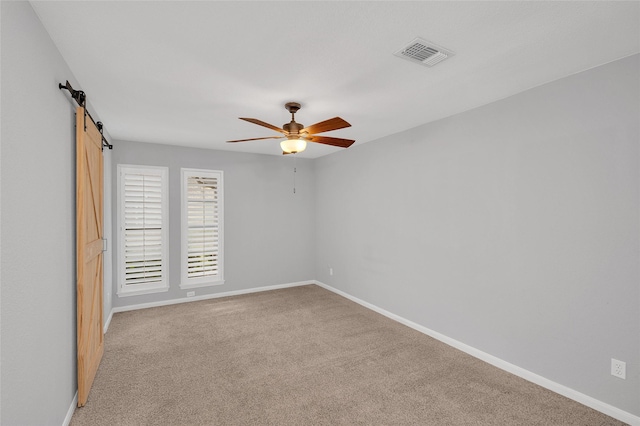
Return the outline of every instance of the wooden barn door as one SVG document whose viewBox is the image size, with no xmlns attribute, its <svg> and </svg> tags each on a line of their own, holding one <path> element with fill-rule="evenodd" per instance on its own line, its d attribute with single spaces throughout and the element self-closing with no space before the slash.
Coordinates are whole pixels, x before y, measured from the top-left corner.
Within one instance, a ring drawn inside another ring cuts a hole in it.
<svg viewBox="0 0 640 426">
<path fill-rule="evenodd" d="M 76 113 L 76 163 L 77 253 L 77 356 L 78 378 L 78 407 L 85 405 L 104 350 L 103 327 L 103 173 L 102 136 L 90 117 L 85 115 L 85 108 L 78 107 Z"/>
</svg>

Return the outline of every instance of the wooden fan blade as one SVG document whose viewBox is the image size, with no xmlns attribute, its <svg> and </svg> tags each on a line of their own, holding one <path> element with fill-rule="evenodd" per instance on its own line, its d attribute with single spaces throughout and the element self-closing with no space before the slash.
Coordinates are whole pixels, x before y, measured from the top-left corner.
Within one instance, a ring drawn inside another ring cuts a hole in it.
<svg viewBox="0 0 640 426">
<path fill-rule="evenodd" d="M 324 144 L 345 148 L 349 147 L 356 141 L 347 139 L 337 138 L 322 136 L 311 136 L 306 139 L 312 142 Z"/>
<path fill-rule="evenodd" d="M 305 128 L 300 131 L 302 133 L 315 134 L 348 127 L 352 125 L 339 117 L 336 117 L 317 123 Z"/>
<path fill-rule="evenodd" d="M 230 143 L 240 142 L 257 140 L 272 139 L 280 139 L 285 137 L 283 136 L 274 136 L 270 137 L 266 137 L 256 138 L 237 140 L 233 140 L 228 141 L 226 142 Z"/>
<path fill-rule="evenodd" d="M 293 153 L 289 153 L 284 151 L 283 150 L 282 155 L 288 155 Z"/>
<path fill-rule="evenodd" d="M 286 133 L 283 129 L 270 124 L 257 119 L 251 118 L 239 118 L 242 120 L 268 128 L 281 133 Z"/>
</svg>

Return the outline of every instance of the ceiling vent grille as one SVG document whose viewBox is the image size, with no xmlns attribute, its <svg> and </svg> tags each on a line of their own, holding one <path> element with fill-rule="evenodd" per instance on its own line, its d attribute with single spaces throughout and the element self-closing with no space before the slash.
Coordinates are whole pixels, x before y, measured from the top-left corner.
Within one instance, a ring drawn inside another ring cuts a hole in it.
<svg viewBox="0 0 640 426">
<path fill-rule="evenodd" d="M 425 66 L 431 67 L 454 55 L 454 53 L 446 49 L 440 47 L 432 43 L 420 38 L 416 38 L 404 47 L 393 54 L 397 56 Z"/>
</svg>

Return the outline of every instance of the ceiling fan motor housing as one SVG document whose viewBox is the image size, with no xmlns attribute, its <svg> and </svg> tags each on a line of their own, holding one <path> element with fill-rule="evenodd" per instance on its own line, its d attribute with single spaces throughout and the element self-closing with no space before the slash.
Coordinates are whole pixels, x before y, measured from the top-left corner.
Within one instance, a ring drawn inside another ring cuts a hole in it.
<svg viewBox="0 0 640 426">
<path fill-rule="evenodd" d="M 294 121 L 289 122 L 291 123 L 287 123 L 283 125 L 283 130 L 289 134 L 290 135 L 298 135 L 301 129 L 302 130 L 303 129 L 303 125 Z"/>
</svg>

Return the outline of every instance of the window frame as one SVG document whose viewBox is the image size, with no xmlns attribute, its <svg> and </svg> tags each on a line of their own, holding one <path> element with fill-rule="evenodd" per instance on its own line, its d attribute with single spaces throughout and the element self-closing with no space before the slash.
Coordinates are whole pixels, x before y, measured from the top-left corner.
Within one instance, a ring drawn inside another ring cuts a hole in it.
<svg viewBox="0 0 640 426">
<path fill-rule="evenodd" d="M 221 285 L 225 284 L 224 275 L 224 175 L 222 170 L 181 168 L 181 255 L 180 260 L 181 264 L 180 289 L 188 289 Z M 218 274 L 214 276 L 196 277 L 188 277 L 188 239 L 189 235 L 188 222 L 188 181 L 189 177 L 206 177 L 215 178 L 219 181 L 218 190 L 218 251 L 217 255 L 218 263 Z"/>
<path fill-rule="evenodd" d="M 169 259 L 168 255 L 169 235 L 169 214 L 168 183 L 169 167 L 139 165 L 117 164 L 117 228 L 119 243 L 118 263 L 117 292 L 118 297 L 125 297 L 146 294 L 165 292 L 169 290 Z M 126 285 L 125 246 L 125 239 L 124 216 L 125 211 L 124 188 L 125 181 L 123 174 L 146 174 L 160 176 L 161 182 L 161 209 L 162 217 L 161 240 L 162 247 L 161 251 L 162 279 L 157 282 L 134 284 Z"/>
</svg>

